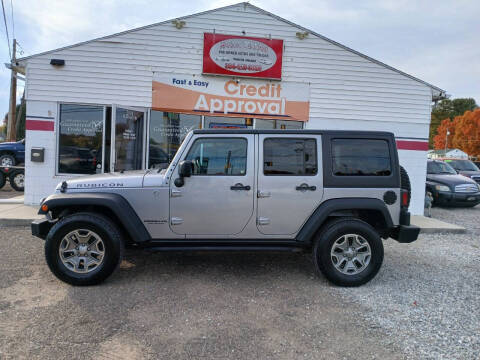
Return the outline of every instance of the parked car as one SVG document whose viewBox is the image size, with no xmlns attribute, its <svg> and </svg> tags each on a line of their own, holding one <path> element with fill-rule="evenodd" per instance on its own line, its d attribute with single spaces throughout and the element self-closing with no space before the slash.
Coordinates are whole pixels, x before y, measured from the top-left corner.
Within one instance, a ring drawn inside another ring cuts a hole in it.
<svg viewBox="0 0 480 360">
<path fill-rule="evenodd" d="M 431 193 L 433 197 L 433 205 L 455 206 L 472 207 L 480 203 L 480 185 L 471 179 L 463 175 L 457 174 L 456 170 L 447 163 L 439 160 L 428 160 L 427 165 L 427 172 L 426 191 Z"/>
<path fill-rule="evenodd" d="M 5 167 L 9 167 L 14 166 L 18 164 L 24 163 L 25 159 L 25 139 L 15 142 L 6 142 L 0 143 L 0 166 Z"/>
<path fill-rule="evenodd" d="M 74 285 L 99 284 L 113 272 L 121 260 L 124 245 L 156 251 L 226 250 L 269 251 L 311 251 L 316 269 L 335 285 L 356 286 L 366 283 L 377 274 L 383 261 L 383 239 L 392 238 L 402 243 L 409 243 L 418 239 L 419 227 L 411 226 L 409 213 L 410 183 L 406 171 L 399 166 L 395 139 L 393 133 L 377 132 L 295 130 L 196 130 L 189 133 L 167 169 L 104 174 L 62 181 L 54 193 L 42 201 L 39 213 L 47 216 L 32 223 L 32 234 L 46 240 L 45 247 L 46 260 L 52 272 L 61 280 Z"/>
<path fill-rule="evenodd" d="M 6 183 L 7 179 L 13 189 L 20 192 L 24 192 L 24 182 L 25 178 L 24 173 L 24 167 L 0 167 L 0 190 Z"/>
<path fill-rule="evenodd" d="M 444 159 L 443 161 L 447 163 L 455 169 L 457 173 L 473 179 L 478 183 L 480 183 L 480 169 L 472 161 L 464 159 Z"/>
</svg>

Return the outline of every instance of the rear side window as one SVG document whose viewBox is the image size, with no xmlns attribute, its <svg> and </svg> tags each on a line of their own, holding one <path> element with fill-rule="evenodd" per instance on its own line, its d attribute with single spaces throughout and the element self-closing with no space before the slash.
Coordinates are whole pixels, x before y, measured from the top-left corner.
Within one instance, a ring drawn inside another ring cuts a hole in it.
<svg viewBox="0 0 480 360">
<path fill-rule="evenodd" d="M 392 173 L 388 142 L 384 140 L 368 139 L 332 139 L 332 167 L 333 175 L 338 176 L 390 176 Z"/>
<path fill-rule="evenodd" d="M 317 174 L 318 165 L 317 164 L 317 147 L 315 139 L 287 138 L 268 138 L 264 140 L 264 174 L 269 176 L 276 175 L 288 175 L 292 176 L 313 175 Z"/>
</svg>

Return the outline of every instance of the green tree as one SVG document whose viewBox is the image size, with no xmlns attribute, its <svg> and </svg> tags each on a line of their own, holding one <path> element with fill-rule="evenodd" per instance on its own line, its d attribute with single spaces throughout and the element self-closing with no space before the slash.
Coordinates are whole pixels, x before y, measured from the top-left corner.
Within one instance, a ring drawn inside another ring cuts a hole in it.
<svg viewBox="0 0 480 360">
<path fill-rule="evenodd" d="M 442 121 L 446 119 L 453 120 L 457 116 L 463 115 L 467 111 L 472 111 L 478 107 L 478 106 L 473 98 L 458 98 L 453 100 L 447 99 L 442 100 L 433 106 L 431 116 L 430 130 L 429 143 L 430 148 L 433 148 L 434 142 L 433 138 L 437 133 L 437 129 Z"/>
</svg>

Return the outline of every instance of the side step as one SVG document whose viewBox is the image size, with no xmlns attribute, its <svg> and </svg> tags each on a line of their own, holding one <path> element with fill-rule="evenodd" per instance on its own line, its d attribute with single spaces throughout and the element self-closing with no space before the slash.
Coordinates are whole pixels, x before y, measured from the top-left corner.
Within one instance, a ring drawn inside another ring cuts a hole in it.
<svg viewBox="0 0 480 360">
<path fill-rule="evenodd" d="M 142 249 L 151 252 L 182 251 L 180 252 L 189 251 L 247 251 L 254 252 L 252 251 L 289 252 L 302 252 L 305 250 L 303 247 L 285 246 L 266 246 L 244 245 L 176 245 L 167 244 L 159 246 L 147 247 Z"/>
</svg>

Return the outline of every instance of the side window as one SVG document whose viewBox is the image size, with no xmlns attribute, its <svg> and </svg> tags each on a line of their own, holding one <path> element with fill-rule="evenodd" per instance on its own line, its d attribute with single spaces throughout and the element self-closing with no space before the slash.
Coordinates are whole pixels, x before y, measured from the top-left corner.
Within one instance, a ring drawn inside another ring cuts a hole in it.
<svg viewBox="0 0 480 360">
<path fill-rule="evenodd" d="M 194 166 L 192 175 L 213 175 L 241 176 L 246 174 L 247 158 L 247 140 L 243 138 L 200 138 L 194 142 L 185 159 L 193 162 Z"/>
<path fill-rule="evenodd" d="M 317 147 L 315 139 L 287 138 L 268 138 L 264 140 L 263 148 L 264 160 L 263 170 L 265 175 L 269 176 L 278 175 L 305 176 L 317 174 L 318 165 L 317 164 Z"/>
<path fill-rule="evenodd" d="M 334 139 L 332 142 L 332 165 L 333 175 L 338 176 L 390 176 L 392 173 L 388 142 L 384 140 L 366 139 Z"/>
</svg>

